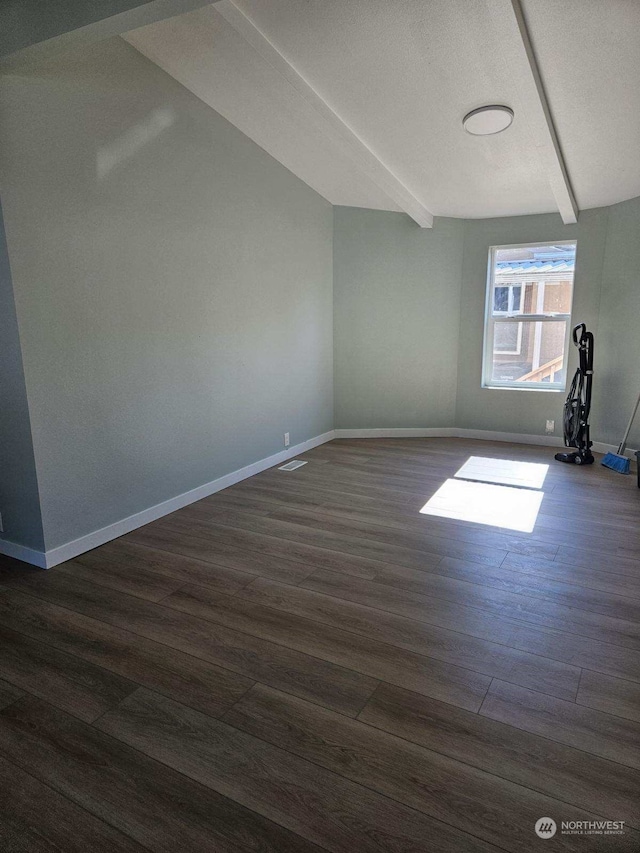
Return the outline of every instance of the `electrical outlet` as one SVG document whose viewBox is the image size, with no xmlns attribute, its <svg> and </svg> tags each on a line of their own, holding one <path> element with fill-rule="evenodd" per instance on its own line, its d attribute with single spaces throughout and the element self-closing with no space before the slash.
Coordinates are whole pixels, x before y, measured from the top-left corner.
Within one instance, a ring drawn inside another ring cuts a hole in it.
<svg viewBox="0 0 640 853">
<path fill-rule="evenodd" d="M 553 434 L 555 430 L 555 421 L 550 419 L 549 419 L 547 420 L 546 421 L 546 425 L 545 430 L 546 434 Z"/>
<path fill-rule="evenodd" d="M 290 443 L 290 436 L 289 432 L 285 432 L 287 433 L 284 433 L 284 445 L 285 447 L 289 447 Z"/>
</svg>

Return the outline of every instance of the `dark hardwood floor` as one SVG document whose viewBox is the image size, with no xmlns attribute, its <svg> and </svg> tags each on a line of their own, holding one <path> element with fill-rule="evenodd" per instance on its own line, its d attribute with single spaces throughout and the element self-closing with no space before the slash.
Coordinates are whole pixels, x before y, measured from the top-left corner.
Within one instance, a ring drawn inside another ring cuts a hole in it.
<svg viewBox="0 0 640 853">
<path fill-rule="evenodd" d="M 150 851 L 157 853 L 298 853 L 321 850 L 345 853 L 488 853 L 492 851 L 640 851 L 640 493 L 634 480 L 595 465 L 589 468 L 559 465 L 550 449 L 454 439 L 337 440 L 303 455 L 307 465 L 291 473 L 272 469 L 44 573 L 0 556 L 0 853 Z M 550 464 L 541 509 L 532 534 L 420 514 L 420 508 L 471 455 Z M 563 834 L 561 821 L 625 821 L 623 834 Z M 540 817 L 553 817 L 559 828 L 553 839 L 538 838 L 533 828 Z"/>
</svg>

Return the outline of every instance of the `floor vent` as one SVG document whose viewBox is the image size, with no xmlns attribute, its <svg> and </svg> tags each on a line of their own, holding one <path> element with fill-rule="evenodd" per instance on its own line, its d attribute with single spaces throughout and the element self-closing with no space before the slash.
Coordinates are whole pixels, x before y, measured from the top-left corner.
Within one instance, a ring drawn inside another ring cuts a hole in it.
<svg viewBox="0 0 640 853">
<path fill-rule="evenodd" d="M 278 468 L 278 470 L 291 471 L 295 470 L 300 467 L 308 463 L 305 461 L 297 460 L 293 460 Z"/>
</svg>

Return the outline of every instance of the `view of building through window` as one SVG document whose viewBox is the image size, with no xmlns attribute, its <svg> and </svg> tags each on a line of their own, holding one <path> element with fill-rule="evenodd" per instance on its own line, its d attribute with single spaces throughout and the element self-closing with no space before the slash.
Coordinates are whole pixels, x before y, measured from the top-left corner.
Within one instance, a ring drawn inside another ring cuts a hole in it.
<svg viewBox="0 0 640 853">
<path fill-rule="evenodd" d="M 567 334 L 571 311 L 576 246 L 574 242 L 533 246 L 514 246 L 491 249 L 485 344 L 484 385 L 489 386 L 534 387 L 564 389 L 567 371 L 566 356 Z"/>
</svg>

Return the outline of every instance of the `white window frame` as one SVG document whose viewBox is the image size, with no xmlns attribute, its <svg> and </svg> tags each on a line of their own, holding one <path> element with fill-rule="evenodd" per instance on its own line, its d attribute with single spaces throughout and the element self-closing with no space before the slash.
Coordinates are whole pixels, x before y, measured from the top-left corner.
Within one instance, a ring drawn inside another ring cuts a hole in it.
<svg viewBox="0 0 640 853">
<path fill-rule="evenodd" d="M 490 389 L 515 389 L 554 392 L 565 392 L 568 372 L 565 368 L 565 378 L 563 382 L 520 382 L 516 380 L 497 380 L 492 378 L 495 328 L 498 323 L 547 322 L 566 322 L 564 346 L 564 357 L 568 359 L 571 336 L 571 313 L 542 313 L 542 306 L 536 306 L 539 313 L 531 314 L 523 314 L 526 276 L 514 277 L 513 281 L 503 280 L 496 286 L 506 286 L 522 282 L 523 288 L 521 295 L 520 310 L 516 312 L 500 312 L 499 316 L 494 316 L 495 258 L 497 250 L 534 247 L 539 248 L 569 245 L 577 247 L 577 240 L 551 241 L 491 246 L 489 250 L 485 310 L 482 379 L 482 387 Z M 513 353 L 502 351 L 498 354 L 519 354 L 521 346 L 522 326 L 520 325 L 518 337 L 518 351 Z M 575 282 L 575 267 L 571 293 L 571 308 L 573 305 L 573 294 Z M 554 276 L 550 274 L 548 279 L 553 280 Z"/>
</svg>

